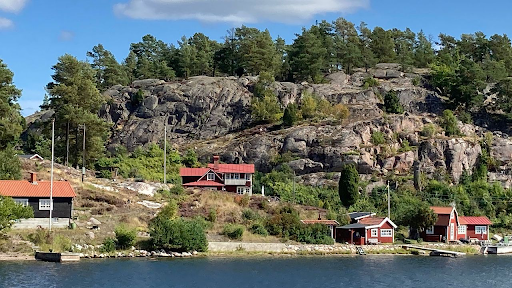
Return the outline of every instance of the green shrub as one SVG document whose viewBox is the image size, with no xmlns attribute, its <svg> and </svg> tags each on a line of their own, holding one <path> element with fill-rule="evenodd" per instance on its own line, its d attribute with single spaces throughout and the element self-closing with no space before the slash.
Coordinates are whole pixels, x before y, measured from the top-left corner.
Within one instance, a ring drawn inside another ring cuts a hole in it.
<svg viewBox="0 0 512 288">
<path fill-rule="evenodd" d="M 229 238 L 235 240 L 239 240 L 242 238 L 244 230 L 245 230 L 244 226 L 236 224 L 226 224 L 223 229 L 223 230 L 222 234 L 226 235 Z"/>
<path fill-rule="evenodd" d="M 171 195 L 182 195 L 184 192 L 185 191 L 182 185 L 179 185 L 178 184 L 174 185 L 171 189 L 170 187 L 169 192 Z"/>
<path fill-rule="evenodd" d="M 71 252 L 72 250 L 72 243 L 70 238 L 62 235 L 56 235 L 54 238 L 53 243 L 53 247 L 54 251 L 59 252 Z"/>
<path fill-rule="evenodd" d="M 301 116 L 297 106 L 294 102 L 290 104 L 289 103 L 285 109 L 283 117 L 283 123 L 287 126 L 293 126 L 296 122 L 300 120 Z"/>
<path fill-rule="evenodd" d="M 412 149 L 412 147 L 410 145 L 408 140 L 403 140 L 401 144 L 401 148 L 399 148 L 398 152 L 402 153 L 411 151 Z"/>
<path fill-rule="evenodd" d="M 144 98 L 144 93 L 140 88 L 137 92 L 131 95 L 131 102 L 133 107 L 137 107 L 138 106 L 143 102 Z"/>
<path fill-rule="evenodd" d="M 384 98 L 384 111 L 388 113 L 399 114 L 403 114 L 404 110 L 403 106 L 401 105 L 396 91 L 392 90 L 387 93 L 386 94 Z"/>
<path fill-rule="evenodd" d="M 212 223 L 216 222 L 217 218 L 217 214 L 216 210 L 212 208 L 209 212 L 207 217 L 207 221 L 211 222 Z"/>
<path fill-rule="evenodd" d="M 244 209 L 242 213 L 242 218 L 245 220 L 251 221 L 259 219 L 259 217 L 260 217 L 258 213 L 251 209 Z"/>
<path fill-rule="evenodd" d="M 441 121 L 441 125 L 445 131 L 446 136 L 459 136 L 461 133 L 458 127 L 458 122 L 457 118 L 453 113 L 451 110 L 445 110 L 444 109 L 443 114 Z"/>
<path fill-rule="evenodd" d="M 432 138 L 436 133 L 436 128 L 434 124 L 430 123 L 425 125 L 424 126 L 421 134 L 425 137 L 430 138 Z"/>
<path fill-rule="evenodd" d="M 460 111 L 458 114 L 458 119 L 464 123 L 467 124 L 473 124 L 473 120 L 471 114 L 465 111 Z"/>
<path fill-rule="evenodd" d="M 254 223 L 250 228 L 251 233 L 260 235 L 264 236 L 268 236 L 269 233 L 268 232 L 265 228 L 265 226 L 260 223 Z"/>
<path fill-rule="evenodd" d="M 420 77 L 416 76 L 418 77 L 413 78 L 411 81 L 414 86 L 418 86 L 419 85 L 421 81 Z"/>
<path fill-rule="evenodd" d="M 125 225 L 120 225 L 115 228 L 115 233 L 116 237 L 117 247 L 121 249 L 125 249 L 131 247 L 135 242 L 136 234 L 136 230 L 134 229 L 130 229 L 124 226 Z"/>
<path fill-rule="evenodd" d="M 176 219 L 170 219 L 158 216 L 151 220 L 149 226 L 152 243 L 154 248 L 162 248 L 183 251 L 196 251 L 203 252 L 207 251 L 208 243 L 206 238 L 205 227 L 204 223 L 203 223 L 197 219 L 191 220 L 185 220 L 180 218 Z"/>
<path fill-rule="evenodd" d="M 371 136 L 371 142 L 375 145 L 380 145 L 386 143 L 385 134 L 379 131 L 375 131 Z"/>
<path fill-rule="evenodd" d="M 114 252 L 116 249 L 116 243 L 115 239 L 111 238 L 105 238 L 102 244 L 101 251 L 101 252 L 108 253 Z"/>
<path fill-rule="evenodd" d="M 101 170 L 99 173 L 99 177 L 101 178 L 110 179 L 112 178 L 112 172 L 109 170 Z"/>
<path fill-rule="evenodd" d="M 364 78 L 363 83 L 363 88 L 366 89 L 370 88 L 371 87 L 377 87 L 379 85 L 379 81 L 376 79 L 372 77 L 366 77 L 368 78 Z"/>
</svg>

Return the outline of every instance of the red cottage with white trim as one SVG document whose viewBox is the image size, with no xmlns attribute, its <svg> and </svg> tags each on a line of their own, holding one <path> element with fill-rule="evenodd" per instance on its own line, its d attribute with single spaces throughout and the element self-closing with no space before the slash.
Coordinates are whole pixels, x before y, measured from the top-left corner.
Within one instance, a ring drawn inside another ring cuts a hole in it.
<svg viewBox="0 0 512 288">
<path fill-rule="evenodd" d="M 252 188 L 253 176 L 255 172 L 254 164 L 219 164 L 220 158 L 219 156 L 213 156 L 213 163 L 208 164 L 208 168 L 180 168 L 180 175 L 182 179 L 183 186 L 188 187 L 194 187 L 207 188 L 215 190 L 220 190 L 237 193 L 242 195 L 245 194 L 252 195 Z"/>
<path fill-rule="evenodd" d="M 433 206 L 429 208 L 431 208 L 438 217 L 437 222 L 432 226 L 428 228 L 420 233 L 421 237 L 424 241 L 433 242 L 443 242 L 458 241 L 458 234 L 459 220 L 458 213 L 454 207 L 441 207 Z"/>
<path fill-rule="evenodd" d="M 394 243 L 394 231 L 397 227 L 389 218 L 377 217 L 373 217 L 376 213 L 362 212 L 349 213 L 352 223 L 341 227 L 337 227 L 336 232 L 336 241 L 339 242 L 360 245 L 371 244 L 390 243 Z"/>
<path fill-rule="evenodd" d="M 468 216 L 459 216 L 460 225 L 458 230 L 459 238 L 468 239 L 489 240 L 489 227 L 493 223 L 485 216 L 474 217 Z"/>
</svg>

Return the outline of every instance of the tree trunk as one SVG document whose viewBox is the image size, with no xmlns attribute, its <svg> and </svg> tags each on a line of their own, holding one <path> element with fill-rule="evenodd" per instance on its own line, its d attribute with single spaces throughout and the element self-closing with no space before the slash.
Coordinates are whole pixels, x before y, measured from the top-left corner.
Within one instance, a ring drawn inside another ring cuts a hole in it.
<svg viewBox="0 0 512 288">
<path fill-rule="evenodd" d="M 67 123 L 66 134 L 66 154 L 65 165 L 68 166 L 69 166 L 69 133 L 70 123 L 68 119 Z"/>
</svg>

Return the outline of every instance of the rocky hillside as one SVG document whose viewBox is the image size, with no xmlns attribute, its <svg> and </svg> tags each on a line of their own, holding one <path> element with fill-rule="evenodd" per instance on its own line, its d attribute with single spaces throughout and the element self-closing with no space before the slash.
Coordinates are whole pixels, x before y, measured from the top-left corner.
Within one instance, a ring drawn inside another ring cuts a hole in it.
<svg viewBox="0 0 512 288">
<path fill-rule="evenodd" d="M 129 87 L 115 86 L 105 92 L 110 101 L 101 108 L 100 116 L 113 123 L 112 135 L 108 146 L 124 145 L 131 151 L 137 146 L 162 141 L 165 121 L 168 126 L 168 140 L 179 149 L 194 148 L 204 163 L 214 154 L 220 154 L 223 161 L 255 163 L 259 171 L 268 172 L 276 164 L 276 156 L 287 152 L 288 157 L 282 158 L 298 175 L 311 184 L 321 183 L 329 178 L 327 174 L 339 171 L 343 164 L 349 162 L 356 163 L 360 173 L 368 175 L 401 174 L 410 174 L 417 159 L 420 171 L 432 177 L 445 177 L 445 173 L 457 182 L 464 170 L 472 171 L 482 151 L 480 140 L 488 130 L 481 127 L 487 125 L 480 119 L 475 119 L 475 123 L 480 126 L 458 123 L 464 137 L 446 137 L 439 125 L 439 116 L 444 109 L 443 98 L 428 88 L 425 71 L 416 70 L 411 73 L 402 73 L 398 64 L 379 64 L 368 72 L 360 70 L 350 76 L 340 72 L 327 76 L 330 83 L 322 84 L 275 82 L 273 87 L 283 107 L 293 102 L 300 103 L 302 92 L 307 90 L 335 104 L 342 103 L 349 107 L 350 115 L 342 124 L 327 120 L 319 122 L 304 122 L 295 127 L 283 129 L 279 126 L 252 126 L 250 107 L 253 88 L 257 77 L 228 77 L 216 78 L 200 76 L 177 82 L 167 82 L 152 79 L 136 81 Z M 491 154 L 497 161 L 498 165 L 490 174 L 490 180 L 500 180 L 509 187 L 512 182 L 505 172 L 512 159 L 512 142 L 502 132 L 494 132 Z M 386 114 L 382 112 L 383 97 L 389 90 L 395 90 L 406 112 L 401 115 Z M 371 76 L 379 80 L 379 86 L 365 88 L 364 79 Z M 141 104 L 133 105 L 133 97 L 140 89 L 145 96 Z M 386 142 L 378 143 L 372 139 L 376 133 L 383 135 Z M 425 134 L 426 125 L 435 129 L 429 136 Z"/>
</svg>

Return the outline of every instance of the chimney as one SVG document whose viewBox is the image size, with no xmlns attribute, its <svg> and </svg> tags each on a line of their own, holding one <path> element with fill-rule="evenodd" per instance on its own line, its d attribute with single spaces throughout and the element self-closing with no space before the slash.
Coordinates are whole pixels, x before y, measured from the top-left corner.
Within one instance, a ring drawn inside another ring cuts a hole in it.
<svg viewBox="0 0 512 288">
<path fill-rule="evenodd" d="M 318 219 L 318 220 L 322 220 L 320 213 L 319 212 Z"/>
<path fill-rule="evenodd" d="M 219 163 L 220 157 L 218 156 L 213 156 L 214 168 L 214 170 L 219 170 Z"/>
<path fill-rule="evenodd" d="M 37 173 L 33 172 L 30 172 L 30 182 L 32 183 L 36 183 L 37 181 Z"/>
</svg>

